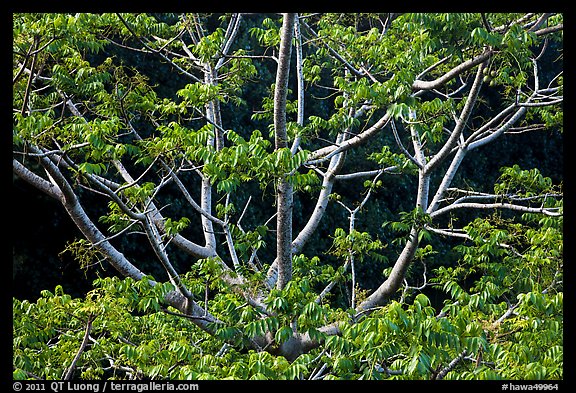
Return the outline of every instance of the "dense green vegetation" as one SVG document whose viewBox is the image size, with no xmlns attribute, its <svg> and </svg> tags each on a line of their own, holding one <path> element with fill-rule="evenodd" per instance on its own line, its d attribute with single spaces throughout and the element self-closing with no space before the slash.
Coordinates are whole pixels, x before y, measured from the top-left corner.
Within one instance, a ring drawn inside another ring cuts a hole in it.
<svg viewBox="0 0 576 393">
<path fill-rule="evenodd" d="M 563 15 L 557 14 L 13 14 L 13 161 L 15 209 L 22 213 L 14 227 L 13 379 L 502 379 L 563 380 Z"/>
</svg>

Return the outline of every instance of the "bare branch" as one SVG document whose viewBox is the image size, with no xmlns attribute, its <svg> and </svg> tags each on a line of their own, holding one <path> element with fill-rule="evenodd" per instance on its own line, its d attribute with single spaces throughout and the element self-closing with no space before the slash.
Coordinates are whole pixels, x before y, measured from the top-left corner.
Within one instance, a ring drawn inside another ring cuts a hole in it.
<svg viewBox="0 0 576 393">
<path fill-rule="evenodd" d="M 381 305 L 400 288 L 405 276 L 406 271 L 411 263 L 413 259 L 418 246 L 418 230 L 413 227 L 410 232 L 407 242 L 395 263 L 390 274 L 386 280 L 369 296 L 359 305 L 355 308 L 359 312 L 364 312 L 375 308 Z"/>
<path fill-rule="evenodd" d="M 32 59 L 30 68 L 30 72 L 25 91 L 21 111 L 22 116 L 25 114 L 29 99 L 34 72 L 36 65 L 37 57 L 38 53 L 36 50 L 32 56 Z M 34 39 L 33 48 L 37 49 L 39 42 L 39 38 L 35 37 Z"/>
<path fill-rule="evenodd" d="M 458 75 L 472 68 L 477 65 L 482 63 L 489 59 L 493 55 L 493 51 L 487 50 L 479 55 L 469 60 L 464 62 L 453 68 L 449 71 L 440 77 L 432 81 L 415 80 L 412 86 L 413 90 L 429 90 L 438 88 L 446 83 Z"/>
<path fill-rule="evenodd" d="M 495 27 L 493 30 L 497 32 L 504 32 L 508 30 L 511 26 L 522 23 L 534 17 L 536 15 L 533 13 L 527 13 L 515 21 L 510 22 L 507 24 Z"/>
<path fill-rule="evenodd" d="M 404 284 L 404 286 L 401 297 L 399 302 L 404 303 L 408 291 L 421 291 L 427 287 L 434 284 L 429 284 L 427 278 L 427 267 L 426 263 L 422 260 L 421 259 L 421 263 L 423 267 L 423 274 L 422 272 L 423 280 L 423 284 L 419 286 L 412 286 L 408 285 L 408 283 L 406 279 L 403 280 Z"/>
<path fill-rule="evenodd" d="M 395 124 L 394 120 L 392 120 L 391 125 L 395 139 L 397 144 L 401 150 L 418 168 L 423 169 L 423 164 L 408 152 L 408 151 L 404 146 L 401 141 L 397 130 Z"/>
<path fill-rule="evenodd" d="M 220 57 L 214 69 L 217 70 L 224 64 L 225 57 L 228 53 L 231 47 L 238 32 L 240 25 L 242 14 L 238 13 L 234 13 L 231 18 L 226 31 L 223 44 L 220 50 Z"/>
<path fill-rule="evenodd" d="M 483 74 L 482 72 L 486 65 L 485 63 L 481 63 L 477 71 L 475 80 L 474 81 L 464 107 L 459 117 L 452 133 L 444 145 L 437 154 L 436 153 L 426 166 L 425 171 L 429 173 L 431 171 L 441 163 L 448 155 L 457 142 L 463 130 L 467 123 L 468 119 L 477 100 L 482 83 Z"/>
<path fill-rule="evenodd" d="M 452 370 L 456 367 L 458 363 L 460 363 L 467 354 L 467 350 L 464 350 L 455 358 L 444 368 L 437 374 L 436 379 L 443 379 L 446 375 L 446 374 Z"/>
<path fill-rule="evenodd" d="M 342 180 L 349 180 L 356 179 L 362 177 L 369 177 L 377 175 L 380 173 L 397 174 L 400 169 L 397 165 L 385 168 L 368 171 L 363 171 L 346 174 L 336 175 L 335 179 L 339 181 Z"/>
<path fill-rule="evenodd" d="M 89 338 L 90 333 L 92 329 L 92 324 L 96 316 L 88 316 L 88 318 L 83 339 L 79 349 L 74 357 L 70 366 L 63 377 L 63 380 L 69 380 L 72 378 L 75 368 L 76 370 L 76 365 L 85 349 L 88 344 Z"/>
<path fill-rule="evenodd" d="M 296 52 L 296 68 L 297 86 L 298 86 L 297 93 L 298 101 L 297 117 L 296 121 L 299 126 L 303 126 L 304 122 L 304 85 L 303 64 L 302 43 L 302 39 L 300 29 L 300 19 L 296 16 L 294 26 L 294 32 L 296 39 L 296 44 L 295 48 Z M 294 139 L 291 149 L 292 155 L 296 154 L 301 142 L 301 135 L 297 134 Z"/>
<path fill-rule="evenodd" d="M 55 182 L 46 180 L 41 177 L 37 175 L 17 160 L 13 158 L 13 173 L 37 189 L 53 198 L 57 200 L 63 200 L 63 193 Z M 48 176 L 50 176 L 48 172 Z"/>
<path fill-rule="evenodd" d="M 356 146 L 365 142 L 370 138 L 374 136 L 387 125 L 391 118 L 390 113 L 388 112 L 373 125 L 359 134 L 341 143 L 316 150 L 317 151 L 311 152 L 305 165 L 314 165 L 326 161 L 336 154 L 346 151 Z"/>
<path fill-rule="evenodd" d="M 541 36 L 564 30 L 563 29 L 563 24 L 559 24 L 557 25 L 556 25 L 541 29 L 534 32 L 537 36 Z"/>
<path fill-rule="evenodd" d="M 496 130 L 486 136 L 482 136 L 477 132 L 470 136 L 466 141 L 467 149 L 471 150 L 491 142 L 502 134 L 506 131 L 520 119 L 526 112 L 526 107 L 521 107 L 500 127 Z M 516 106 L 509 107 L 513 109 L 517 107 Z"/>
<path fill-rule="evenodd" d="M 453 204 L 437 210 L 429 215 L 433 218 L 457 209 L 506 209 L 529 213 L 540 213 L 549 216 L 557 217 L 562 215 L 557 208 L 544 208 L 542 207 L 536 208 L 507 203 L 461 203 L 457 204 Z"/>
</svg>

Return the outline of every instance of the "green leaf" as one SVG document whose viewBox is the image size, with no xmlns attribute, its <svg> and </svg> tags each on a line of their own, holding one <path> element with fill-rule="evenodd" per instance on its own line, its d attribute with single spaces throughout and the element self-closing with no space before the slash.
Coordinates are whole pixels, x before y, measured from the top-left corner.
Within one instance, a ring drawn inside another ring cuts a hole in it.
<svg viewBox="0 0 576 393">
<path fill-rule="evenodd" d="M 275 336 L 274 336 L 276 341 L 281 344 L 289 340 L 292 336 L 293 332 L 291 328 L 287 326 L 282 327 L 276 331 Z"/>
</svg>

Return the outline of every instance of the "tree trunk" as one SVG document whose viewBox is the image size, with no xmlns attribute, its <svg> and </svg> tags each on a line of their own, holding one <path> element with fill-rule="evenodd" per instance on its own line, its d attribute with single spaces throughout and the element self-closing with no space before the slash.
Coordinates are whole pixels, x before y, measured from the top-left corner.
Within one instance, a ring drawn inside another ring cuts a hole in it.
<svg viewBox="0 0 576 393">
<path fill-rule="evenodd" d="M 296 14 L 287 12 L 284 17 L 281 33 L 281 37 L 275 88 L 274 101 L 275 149 L 277 150 L 289 147 L 286 126 L 286 100 L 291 52 L 291 43 L 293 35 L 293 27 Z M 277 245 L 278 275 L 277 288 L 282 289 L 291 278 L 292 268 L 292 220 L 293 188 L 285 173 L 279 180 L 277 191 Z"/>
</svg>

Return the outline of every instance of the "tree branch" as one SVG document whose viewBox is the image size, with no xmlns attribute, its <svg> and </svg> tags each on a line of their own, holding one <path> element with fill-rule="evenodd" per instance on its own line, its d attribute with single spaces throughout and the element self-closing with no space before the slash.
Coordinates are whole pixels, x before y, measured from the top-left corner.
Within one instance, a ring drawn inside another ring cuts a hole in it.
<svg viewBox="0 0 576 393">
<path fill-rule="evenodd" d="M 39 44 L 39 39 L 35 36 L 33 45 L 34 49 L 34 54 L 32 55 L 32 59 L 30 67 L 30 72 L 25 91 L 21 109 L 21 114 L 24 115 L 26 111 L 26 107 L 28 103 L 30 95 L 32 82 L 37 59 L 38 52 L 36 50 Z"/>
<path fill-rule="evenodd" d="M 363 312 L 377 307 L 381 305 L 399 289 L 404 279 L 407 270 L 414 257 L 416 251 L 418 247 L 418 230 L 413 227 L 410 232 L 407 242 L 398 258 L 397 259 L 388 278 L 369 296 L 355 309 L 359 312 Z"/>
<path fill-rule="evenodd" d="M 436 89 L 443 85 L 460 74 L 475 66 L 484 62 L 492 56 L 494 52 L 490 50 L 486 50 L 486 51 L 479 55 L 469 60 L 464 62 L 453 68 L 449 71 L 440 77 L 432 81 L 415 80 L 412 85 L 412 90 L 427 90 Z"/>
<path fill-rule="evenodd" d="M 464 107 L 449 138 L 438 153 L 432 158 L 426 167 L 426 172 L 430 172 L 442 162 L 448 156 L 460 137 L 476 102 L 482 85 L 483 70 L 487 65 L 482 61 L 477 71 L 476 76 L 467 99 Z"/>
<path fill-rule="evenodd" d="M 391 118 L 389 111 L 373 125 L 359 134 L 339 144 L 322 148 L 312 152 L 309 155 L 307 161 L 304 165 L 314 165 L 327 160 L 336 154 L 349 150 L 349 149 L 365 142 L 370 138 L 374 136 L 387 125 Z"/>
<path fill-rule="evenodd" d="M 506 209 L 530 213 L 539 213 L 555 217 L 563 215 L 557 212 L 555 208 L 542 208 L 544 207 L 535 208 L 507 203 L 460 203 L 458 204 L 453 204 L 437 210 L 431 213 L 429 217 L 434 218 L 456 209 Z"/>
<path fill-rule="evenodd" d="M 303 126 L 304 122 L 304 84 L 303 65 L 302 42 L 300 27 L 300 18 L 295 17 L 294 32 L 296 39 L 296 67 L 297 87 L 298 85 L 297 94 L 298 99 L 297 104 L 297 119 L 296 121 L 299 126 Z M 301 142 L 301 135 L 298 133 L 295 137 L 291 149 L 292 155 L 296 154 Z"/>
<path fill-rule="evenodd" d="M 76 365 L 85 349 L 87 345 L 89 340 L 89 336 L 92 329 L 92 324 L 96 316 L 91 315 L 88 318 L 83 339 L 79 349 L 74 357 L 70 366 L 63 377 L 63 380 L 69 380 L 72 378 Z"/>
<path fill-rule="evenodd" d="M 350 71 L 355 75 L 360 77 L 364 77 L 365 73 L 357 69 L 345 59 L 329 45 L 317 35 L 315 31 L 306 23 L 302 20 L 302 26 L 304 26 L 307 31 L 316 39 L 321 41 L 328 50 L 333 57 L 339 61 Z"/>
<path fill-rule="evenodd" d="M 440 380 L 444 378 L 448 372 L 449 372 L 455 368 L 459 362 L 461 362 L 467 354 L 467 350 L 465 350 L 462 352 L 455 358 L 444 368 L 437 374 L 436 379 Z"/>
</svg>

